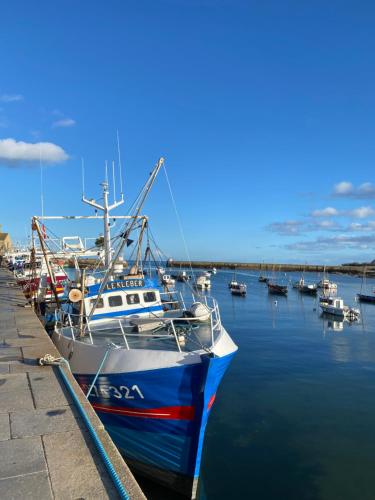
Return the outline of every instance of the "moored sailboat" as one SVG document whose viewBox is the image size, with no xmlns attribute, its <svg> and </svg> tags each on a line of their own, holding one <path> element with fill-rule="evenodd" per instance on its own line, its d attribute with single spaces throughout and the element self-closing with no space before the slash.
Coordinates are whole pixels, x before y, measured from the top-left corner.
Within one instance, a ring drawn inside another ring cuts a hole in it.
<svg viewBox="0 0 375 500">
<path fill-rule="evenodd" d="M 372 294 L 367 293 L 363 293 L 363 290 L 366 286 L 366 268 L 365 266 L 363 273 L 361 287 L 360 293 L 357 294 L 357 300 L 361 302 L 371 303 L 375 303 L 375 290 L 372 291 Z"/>
</svg>

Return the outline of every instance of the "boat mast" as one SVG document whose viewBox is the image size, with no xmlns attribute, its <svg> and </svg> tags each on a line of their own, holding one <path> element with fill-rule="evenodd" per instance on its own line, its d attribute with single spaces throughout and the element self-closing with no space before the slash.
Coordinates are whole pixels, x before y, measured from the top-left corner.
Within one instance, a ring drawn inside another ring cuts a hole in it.
<svg viewBox="0 0 375 500">
<path fill-rule="evenodd" d="M 145 201 L 164 162 L 164 158 L 160 158 L 152 171 L 141 192 L 140 199 L 134 216 L 131 216 L 131 221 L 128 226 L 121 235 L 121 241 L 109 266 L 103 279 L 95 300 L 87 319 L 87 325 L 91 319 L 101 295 L 107 284 L 112 274 L 114 265 L 120 255 L 127 244 L 130 234 L 138 220 Z"/>
<path fill-rule="evenodd" d="M 82 201 L 87 204 L 94 207 L 94 208 L 103 212 L 104 232 L 104 242 L 105 262 L 105 266 L 107 270 L 111 264 L 112 256 L 111 236 L 110 229 L 110 224 L 109 219 L 111 211 L 124 203 L 123 193 L 121 193 L 121 199 L 111 205 L 108 204 L 109 189 L 109 185 L 107 180 L 100 184 L 103 189 L 103 205 L 99 205 L 94 199 L 87 199 L 83 193 L 82 197 Z"/>
</svg>

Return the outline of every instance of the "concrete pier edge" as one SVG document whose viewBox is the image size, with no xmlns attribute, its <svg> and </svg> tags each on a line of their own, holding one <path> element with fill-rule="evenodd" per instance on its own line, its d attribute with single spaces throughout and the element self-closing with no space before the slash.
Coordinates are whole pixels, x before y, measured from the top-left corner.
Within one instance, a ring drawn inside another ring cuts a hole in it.
<svg viewBox="0 0 375 500">
<path fill-rule="evenodd" d="M 92 499 L 119 498 L 117 491 L 87 430 L 62 380 L 58 367 L 38 366 L 37 359 L 48 353 L 58 358 L 59 353 L 32 309 L 25 307 L 26 301 L 12 274 L 6 268 L 0 268 L 0 496 L 2 500 L 25 498 L 52 499 L 62 499 L 88 498 Z M 146 498 L 119 452 L 69 370 L 63 369 L 86 412 L 130 498 L 136 500 Z"/>
</svg>

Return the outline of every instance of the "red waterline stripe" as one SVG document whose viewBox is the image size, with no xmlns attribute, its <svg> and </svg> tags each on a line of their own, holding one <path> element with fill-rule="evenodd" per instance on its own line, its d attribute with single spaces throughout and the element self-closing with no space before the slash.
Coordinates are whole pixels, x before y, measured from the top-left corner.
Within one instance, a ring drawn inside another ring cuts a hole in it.
<svg viewBox="0 0 375 500">
<path fill-rule="evenodd" d="M 152 409 L 127 409 L 120 407 L 106 406 L 94 403 L 92 405 L 95 410 L 102 412 L 144 418 L 164 419 L 187 420 L 193 420 L 194 416 L 194 406 L 179 406 L 163 407 Z"/>
<path fill-rule="evenodd" d="M 210 410 L 214 402 L 216 397 L 216 393 L 212 395 L 207 405 L 207 410 Z"/>
</svg>

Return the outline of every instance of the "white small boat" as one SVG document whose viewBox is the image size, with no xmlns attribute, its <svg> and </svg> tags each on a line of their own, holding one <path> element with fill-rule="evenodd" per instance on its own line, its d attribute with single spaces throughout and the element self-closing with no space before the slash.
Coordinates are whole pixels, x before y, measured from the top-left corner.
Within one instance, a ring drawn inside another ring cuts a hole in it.
<svg viewBox="0 0 375 500">
<path fill-rule="evenodd" d="M 170 275 L 165 273 L 165 269 L 160 267 L 160 268 L 157 269 L 157 273 L 162 284 L 168 286 L 173 286 L 175 283 L 175 279 L 173 279 Z"/>
<path fill-rule="evenodd" d="M 162 284 L 165 285 L 174 285 L 175 283 L 175 279 L 173 279 L 170 275 L 164 274 L 162 277 Z"/>
<path fill-rule="evenodd" d="M 232 279 L 228 284 L 228 288 L 231 289 L 231 288 L 236 286 L 238 285 L 238 281 L 236 279 Z"/>
<path fill-rule="evenodd" d="M 337 284 L 333 282 L 326 278 L 324 278 L 318 282 L 317 287 L 318 288 L 328 291 L 336 291 L 337 289 Z"/>
<path fill-rule="evenodd" d="M 292 287 L 296 289 L 300 289 L 303 285 L 304 287 L 304 279 L 302 276 L 298 281 L 294 282 L 293 281 Z"/>
<path fill-rule="evenodd" d="M 210 279 L 205 274 L 202 275 L 197 277 L 194 287 L 199 290 L 207 290 L 211 288 L 211 283 Z"/>
<path fill-rule="evenodd" d="M 243 283 L 234 283 L 230 288 L 232 295 L 236 295 L 245 296 L 247 292 L 247 285 Z"/>
<path fill-rule="evenodd" d="M 320 299 L 320 306 L 323 312 L 329 314 L 343 318 L 348 318 L 346 319 L 353 320 L 358 319 L 360 315 L 360 310 L 344 305 L 344 301 L 340 298 L 334 297 L 324 297 L 324 301 L 322 301 L 322 296 Z"/>
<path fill-rule="evenodd" d="M 186 271 L 181 271 L 180 273 L 175 276 L 176 280 L 180 282 L 186 282 L 190 280 L 190 276 L 188 275 Z"/>
</svg>

